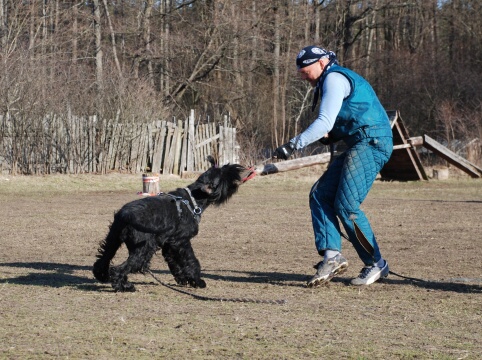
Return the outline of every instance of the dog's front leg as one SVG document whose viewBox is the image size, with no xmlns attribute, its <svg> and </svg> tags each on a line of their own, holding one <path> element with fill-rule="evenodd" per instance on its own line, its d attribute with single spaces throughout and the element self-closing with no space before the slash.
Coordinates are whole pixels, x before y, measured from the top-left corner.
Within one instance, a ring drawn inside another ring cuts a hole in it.
<svg viewBox="0 0 482 360">
<path fill-rule="evenodd" d="M 202 288 L 206 287 L 206 283 L 201 278 L 200 264 L 195 255 L 189 240 L 185 241 L 177 241 L 175 245 L 171 243 L 166 243 L 162 248 L 162 253 L 165 259 L 168 264 L 169 268 L 177 283 L 181 285 L 190 285 L 193 287 L 197 287 Z"/>
<path fill-rule="evenodd" d="M 191 245 L 190 241 L 188 241 L 183 248 L 184 253 L 183 262 L 183 272 L 185 276 L 188 280 L 190 285 L 193 287 L 205 288 L 206 284 L 204 280 L 201 279 L 201 268 L 200 263 L 196 257 L 193 249 Z"/>
<path fill-rule="evenodd" d="M 180 250 L 174 246 L 169 243 L 165 243 L 162 247 L 162 254 L 164 258 L 167 263 L 172 275 L 173 275 L 176 282 L 181 285 L 187 285 L 188 282 L 184 275 L 182 270 Z"/>
</svg>

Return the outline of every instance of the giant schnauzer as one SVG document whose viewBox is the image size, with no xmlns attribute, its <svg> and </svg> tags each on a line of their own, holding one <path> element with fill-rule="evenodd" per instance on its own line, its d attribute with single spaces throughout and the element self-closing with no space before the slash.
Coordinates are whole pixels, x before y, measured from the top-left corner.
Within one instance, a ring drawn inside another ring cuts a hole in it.
<svg viewBox="0 0 482 360">
<path fill-rule="evenodd" d="M 114 220 L 106 237 L 100 245 L 98 259 L 94 264 L 93 271 L 95 278 L 102 282 L 111 282 L 115 291 L 135 291 L 134 285 L 127 280 L 128 273 L 143 273 L 149 270 L 151 259 L 158 249 L 162 249 L 162 254 L 177 284 L 203 288 L 207 285 L 201 278 L 201 271 L 200 264 L 194 253 L 191 243 L 191 239 L 198 234 L 199 224 L 202 212 L 210 205 L 220 205 L 226 202 L 238 189 L 239 185 L 255 174 L 251 170 L 237 164 L 230 164 L 220 167 L 216 166 L 212 157 L 207 157 L 213 166 L 205 172 L 193 183 L 184 188 L 179 188 L 168 193 L 161 193 L 156 196 L 147 197 L 125 204 L 114 216 Z M 117 251 L 124 242 L 129 252 L 128 260 L 117 266 L 110 265 Z"/>
</svg>

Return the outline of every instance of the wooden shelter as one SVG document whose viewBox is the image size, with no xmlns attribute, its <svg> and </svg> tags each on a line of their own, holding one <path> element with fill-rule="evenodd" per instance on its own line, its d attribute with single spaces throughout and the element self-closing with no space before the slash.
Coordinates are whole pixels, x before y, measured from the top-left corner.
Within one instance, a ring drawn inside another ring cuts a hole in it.
<svg viewBox="0 0 482 360">
<path fill-rule="evenodd" d="M 428 178 L 415 147 L 411 142 L 408 132 L 402 120 L 398 111 L 388 111 L 387 113 L 389 117 L 392 129 L 394 149 L 391 157 L 380 173 L 383 178 L 388 179 L 407 181 L 412 180 L 428 180 Z"/>
<path fill-rule="evenodd" d="M 482 178 L 482 169 L 464 158 L 453 152 L 427 135 L 416 137 L 410 137 L 398 111 L 388 111 L 392 129 L 394 146 L 392 156 L 380 173 L 384 179 L 389 179 L 406 181 L 413 180 L 428 180 L 428 177 L 421 162 L 420 158 L 416 150 L 416 146 L 423 146 L 456 167 L 465 172 L 473 178 Z"/>
</svg>

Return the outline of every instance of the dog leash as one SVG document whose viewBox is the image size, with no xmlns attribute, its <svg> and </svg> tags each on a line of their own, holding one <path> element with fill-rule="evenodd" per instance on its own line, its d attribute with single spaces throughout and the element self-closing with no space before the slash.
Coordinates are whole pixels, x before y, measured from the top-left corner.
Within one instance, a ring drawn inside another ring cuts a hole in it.
<svg viewBox="0 0 482 360">
<path fill-rule="evenodd" d="M 284 300 L 269 300 L 246 298 L 228 298 L 212 297 L 204 296 L 192 293 L 175 287 L 162 281 L 157 277 L 153 273 L 149 268 L 147 272 L 160 284 L 170 289 L 183 294 L 188 295 L 198 300 L 207 301 L 231 302 L 244 303 L 266 304 L 277 305 L 282 305 L 287 303 L 287 301 L 283 299 Z"/>
<path fill-rule="evenodd" d="M 393 270 L 389 270 L 389 274 L 405 279 L 413 281 L 422 282 L 428 282 L 428 280 L 417 278 L 405 276 L 392 271 Z M 347 240 L 350 241 L 347 235 L 342 232 L 340 232 L 341 236 Z"/>
</svg>

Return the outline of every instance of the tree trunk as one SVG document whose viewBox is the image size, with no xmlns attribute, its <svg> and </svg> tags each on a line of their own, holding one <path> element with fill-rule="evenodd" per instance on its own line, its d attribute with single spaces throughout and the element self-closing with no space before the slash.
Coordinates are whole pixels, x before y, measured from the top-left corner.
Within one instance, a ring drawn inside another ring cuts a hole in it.
<svg viewBox="0 0 482 360">
<path fill-rule="evenodd" d="M 143 38 L 145 46 L 145 55 L 146 53 L 145 59 L 147 62 L 148 75 L 149 81 L 152 87 L 154 87 L 153 65 L 152 62 L 151 39 L 151 18 L 153 3 L 154 0 L 146 0 L 145 11 L 143 21 Z"/>
<path fill-rule="evenodd" d="M 6 19 L 5 6 L 4 2 L 8 0 L 0 0 L 0 43 L 3 50 L 5 47 L 5 42 L 6 44 L 5 38 L 6 38 L 5 34 L 6 26 Z"/>
<path fill-rule="evenodd" d="M 96 82 L 98 93 L 99 95 L 103 93 L 104 86 L 103 83 L 103 59 L 102 42 L 101 44 L 102 39 L 101 18 L 101 14 L 100 9 L 99 0 L 93 0 L 94 14 L 94 28 L 95 44 Z"/>
<path fill-rule="evenodd" d="M 116 39 L 115 34 L 111 20 L 107 3 L 107 0 L 102 0 L 103 2 L 104 7 L 107 20 L 110 32 L 111 38 L 112 48 L 114 60 L 118 73 L 120 79 L 122 79 L 123 78 L 121 66 L 117 55 L 116 43 Z"/>
<path fill-rule="evenodd" d="M 276 6 L 274 9 L 274 37 L 273 72 L 273 86 L 272 90 L 273 100 L 273 109 L 272 114 L 273 118 L 272 141 L 274 147 L 279 147 L 278 128 L 278 118 L 280 90 L 280 70 L 279 68 L 280 62 L 280 9 Z"/>
<path fill-rule="evenodd" d="M 77 64 L 78 54 L 78 39 L 79 35 L 78 26 L 78 5 L 74 4 L 72 8 L 72 33 L 73 31 L 72 40 L 72 60 L 73 64 Z"/>
</svg>

